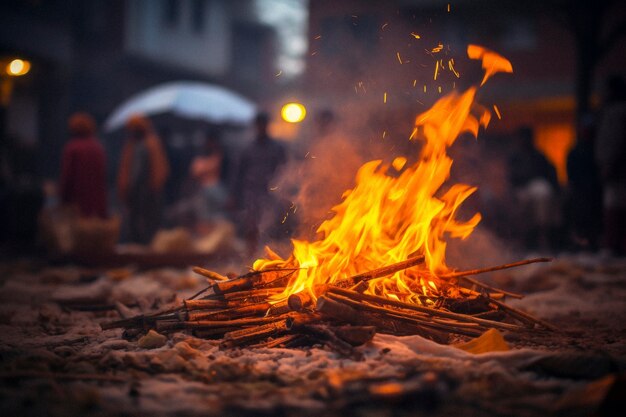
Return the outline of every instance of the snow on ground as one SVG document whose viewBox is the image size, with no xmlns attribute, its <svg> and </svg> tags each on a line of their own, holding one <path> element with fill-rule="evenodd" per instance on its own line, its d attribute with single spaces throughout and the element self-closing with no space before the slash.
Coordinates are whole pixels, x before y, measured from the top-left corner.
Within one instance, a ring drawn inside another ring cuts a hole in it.
<svg viewBox="0 0 626 417">
<path fill-rule="evenodd" d="M 507 335 L 513 350 L 474 355 L 451 346 L 442 346 L 417 336 L 399 337 L 377 334 L 373 341 L 359 348 L 366 358 L 362 361 L 349 360 L 319 347 L 300 349 L 248 349 L 220 350 L 216 341 L 199 339 L 182 332 L 170 335 L 165 345 L 156 349 L 141 349 L 136 340 L 123 340 L 121 329 L 102 331 L 98 324 L 118 318 L 114 311 L 76 311 L 68 306 L 120 301 L 137 312 L 160 308 L 196 292 L 205 282 L 187 270 L 120 271 L 90 270 L 74 267 L 51 267 L 16 261 L 0 265 L 0 409 L 3 415 L 224 415 L 258 414 L 275 415 L 339 415 L 348 416 L 425 415 L 436 416 L 473 415 L 482 416 L 587 415 L 601 404 L 609 389 L 624 386 L 614 381 L 625 368 L 626 350 L 626 264 L 625 260 L 571 255 L 560 257 L 550 265 L 535 265 L 485 277 L 490 283 L 527 294 L 526 298 L 507 302 L 549 321 L 564 329 L 561 334 L 539 334 L 530 339 Z"/>
</svg>

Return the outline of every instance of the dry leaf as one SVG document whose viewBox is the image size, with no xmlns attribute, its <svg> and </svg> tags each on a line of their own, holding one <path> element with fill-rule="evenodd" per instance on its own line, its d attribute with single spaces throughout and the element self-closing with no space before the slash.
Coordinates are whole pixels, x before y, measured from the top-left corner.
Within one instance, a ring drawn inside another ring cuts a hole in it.
<svg viewBox="0 0 626 417">
<path fill-rule="evenodd" d="M 465 343 L 454 345 L 457 348 L 474 354 L 478 354 L 497 351 L 507 351 L 511 349 L 500 332 L 496 329 L 491 328 L 477 338 Z"/>
</svg>

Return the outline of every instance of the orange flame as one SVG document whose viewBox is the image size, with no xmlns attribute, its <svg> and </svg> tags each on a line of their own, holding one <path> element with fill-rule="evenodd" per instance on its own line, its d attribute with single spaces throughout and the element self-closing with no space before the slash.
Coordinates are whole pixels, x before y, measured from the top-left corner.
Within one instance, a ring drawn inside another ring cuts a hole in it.
<svg viewBox="0 0 626 417">
<path fill-rule="evenodd" d="M 283 300 L 291 294 L 306 290 L 314 295 L 314 288 L 321 284 L 332 284 L 360 273 L 405 260 L 413 255 L 424 255 L 426 264 L 369 281 L 367 292 L 415 303 L 432 303 L 431 297 L 443 294 L 452 295 L 455 290 L 436 277 L 448 271 L 445 259 L 446 236 L 464 239 L 469 236 L 482 217 L 477 213 L 467 221 L 457 219 L 458 208 L 477 188 L 463 184 L 446 185 L 453 162 L 446 151 L 462 133 L 469 133 L 476 137 L 480 126 L 486 127 L 492 116 L 487 109 L 473 103 L 478 87 L 473 87 L 462 93 L 453 92 L 441 98 L 427 111 L 417 116 L 410 140 L 422 140 L 423 144 L 417 160 L 411 165 L 406 157 L 399 156 L 389 165 L 377 160 L 366 163 L 357 171 L 354 188 L 343 193 L 342 202 L 333 208 L 334 216 L 322 223 L 318 230 L 320 237 L 317 241 L 292 240 L 294 250 L 289 258 L 258 259 L 253 266 L 255 270 L 280 267 L 296 267 L 300 269 L 283 293 L 275 297 L 274 301 Z M 484 64 L 487 58 L 490 62 L 509 62 L 493 53 L 482 49 L 483 66 L 486 70 L 485 78 L 503 65 Z M 472 46 L 467 50 L 470 57 L 475 56 L 476 47 Z"/>
<path fill-rule="evenodd" d="M 482 67 L 485 71 L 484 77 L 481 83 L 481 87 L 492 75 L 499 72 L 512 73 L 513 71 L 512 64 L 505 58 L 492 51 L 480 46 L 474 45 L 469 45 L 467 49 L 468 57 L 471 59 L 482 59 Z"/>
</svg>

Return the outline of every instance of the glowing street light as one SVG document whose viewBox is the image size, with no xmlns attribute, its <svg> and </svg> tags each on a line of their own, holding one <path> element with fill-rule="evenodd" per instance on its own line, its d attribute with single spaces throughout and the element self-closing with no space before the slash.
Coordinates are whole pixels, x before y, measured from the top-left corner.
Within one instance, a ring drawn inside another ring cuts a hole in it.
<svg viewBox="0 0 626 417">
<path fill-rule="evenodd" d="M 288 103 L 283 106 L 281 110 L 281 115 L 283 119 L 287 122 L 292 123 L 298 123 L 302 121 L 306 116 L 306 111 L 305 107 L 301 104 L 292 102 L 293 103 Z"/>
<path fill-rule="evenodd" d="M 6 73 L 11 76 L 21 76 L 26 74 L 29 72 L 31 65 L 29 61 L 20 59 L 14 59 L 10 61 L 6 67 Z"/>
</svg>

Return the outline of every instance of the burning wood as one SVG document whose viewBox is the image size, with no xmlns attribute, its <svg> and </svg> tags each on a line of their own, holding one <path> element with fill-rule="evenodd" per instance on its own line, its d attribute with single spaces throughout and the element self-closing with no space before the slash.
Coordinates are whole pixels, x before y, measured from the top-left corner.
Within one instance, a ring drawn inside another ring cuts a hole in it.
<svg viewBox="0 0 626 417">
<path fill-rule="evenodd" d="M 257 259 L 250 273 L 230 279 L 218 273 L 197 267 L 193 271 L 208 278 L 210 285 L 176 308 L 156 315 L 133 317 L 102 325 L 103 329 L 115 327 L 144 330 L 155 328 L 162 332 L 189 330 L 202 337 L 222 337 L 221 347 L 258 346 L 268 347 L 303 343 L 321 343 L 344 355 L 358 357 L 352 346 L 369 340 L 375 331 L 397 335 L 418 334 L 441 343 L 448 343 L 452 334 L 475 337 L 492 328 L 521 334 L 531 331 L 556 330 L 552 325 L 504 304 L 504 297 L 522 298 L 522 295 L 492 287 L 470 277 L 482 273 L 551 260 L 545 257 L 482 269 L 452 271 L 445 263 L 446 237 L 466 238 L 480 221 L 480 213 L 464 221 L 457 218 L 460 206 L 477 188 L 462 184 L 444 185 L 449 178 L 452 161 L 446 151 L 463 132 L 477 135 L 480 126 L 488 126 L 491 115 L 488 109 L 473 102 L 479 87 L 474 86 L 461 93 L 453 92 L 437 101 L 432 108 L 417 116 L 414 129 L 409 140 L 424 140 L 423 146 L 414 164 L 408 164 L 408 158 L 399 155 L 389 166 L 377 160 L 366 163 L 357 171 L 355 188 L 344 193 L 343 201 L 332 209 L 336 214 L 318 227 L 319 241 L 293 240 L 293 253 L 286 259 L 266 247 L 267 259 Z M 467 53 L 471 59 L 482 59 L 486 72 L 481 85 L 496 72 L 513 70 L 507 60 L 483 48 L 470 46 Z"/>
<path fill-rule="evenodd" d="M 221 287 L 210 286 L 213 292 L 198 299 L 185 299 L 179 307 L 151 315 L 143 315 L 102 324 L 103 329 L 119 327 L 134 331 L 135 336 L 152 328 L 162 333 L 189 330 L 199 337 L 222 338 L 221 348 L 248 347 L 274 347 L 301 344 L 322 344 L 343 355 L 359 358 L 352 347 L 369 341 L 376 332 L 397 335 L 417 334 L 440 343 L 449 343 L 451 333 L 475 338 L 490 328 L 522 334 L 529 331 L 557 330 L 554 326 L 493 298 L 489 295 L 472 291 L 461 292 L 459 298 L 440 298 L 433 307 L 408 303 L 390 298 L 365 293 L 334 285 L 319 285 L 312 291 L 304 291 L 291 295 L 285 300 L 275 302 L 271 299 L 285 290 L 285 278 L 292 274 L 293 270 L 282 271 L 274 270 L 269 273 L 255 273 L 220 282 Z M 403 268 L 410 268 L 419 263 L 416 257 L 403 262 L 374 270 L 339 282 L 357 282 L 362 279 L 381 276 L 383 271 L 392 274 Z M 546 262 L 551 259 L 540 258 L 493 268 L 499 269 L 535 262 Z M 251 280 L 264 288 L 241 290 L 242 286 L 249 288 Z M 482 288 L 492 288 L 472 279 L 472 284 Z M 506 291 L 496 290 L 505 297 L 510 295 Z M 471 270 L 472 275 L 485 270 Z M 453 278 L 464 278 L 457 272 Z M 466 313 L 451 311 L 463 309 Z M 499 320 L 489 319 L 496 316 Z"/>
</svg>

